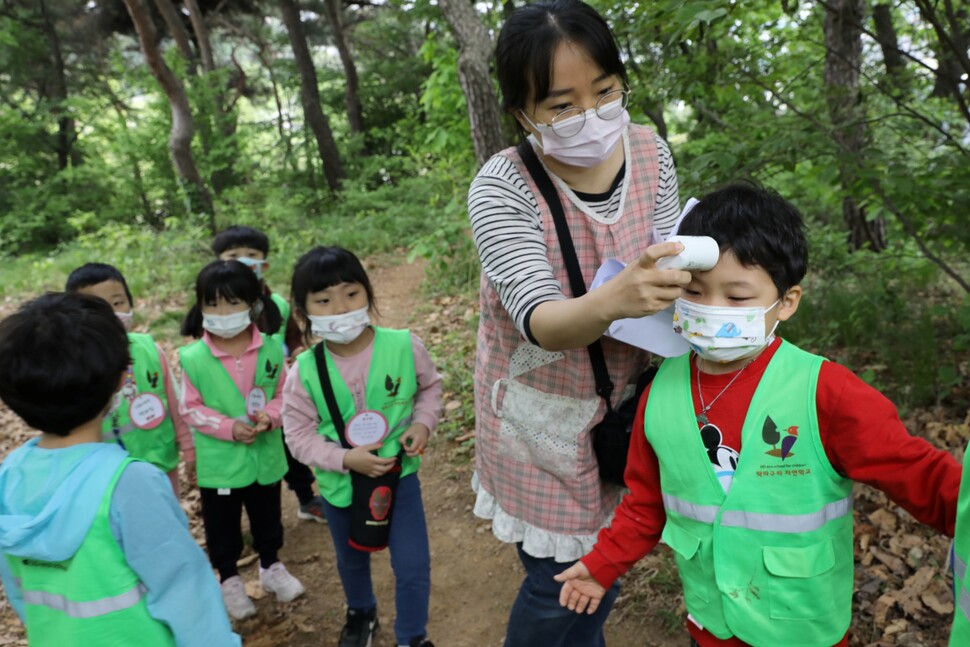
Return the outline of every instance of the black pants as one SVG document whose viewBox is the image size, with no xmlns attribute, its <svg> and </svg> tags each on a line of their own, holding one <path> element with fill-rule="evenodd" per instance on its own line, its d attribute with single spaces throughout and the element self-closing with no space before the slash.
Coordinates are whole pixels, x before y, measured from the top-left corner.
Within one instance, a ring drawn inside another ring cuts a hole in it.
<svg viewBox="0 0 970 647">
<path fill-rule="evenodd" d="M 236 564 L 243 551 L 243 539 L 241 525 L 242 506 L 245 506 L 249 519 L 254 548 L 259 555 L 261 567 L 267 568 L 278 560 L 278 552 L 283 544 L 283 527 L 281 521 L 280 482 L 268 485 L 253 484 L 246 487 L 228 490 L 228 494 L 219 494 L 220 489 L 200 488 L 203 521 L 210 563 L 219 573 L 222 581 L 239 574 Z"/>
<path fill-rule="evenodd" d="M 312 488 L 312 485 L 315 479 L 314 475 L 310 468 L 296 460 L 292 455 L 284 442 L 284 447 L 288 470 L 284 477 L 289 489 L 295 493 L 301 506 L 304 505 L 312 500 L 315 495 Z"/>
</svg>

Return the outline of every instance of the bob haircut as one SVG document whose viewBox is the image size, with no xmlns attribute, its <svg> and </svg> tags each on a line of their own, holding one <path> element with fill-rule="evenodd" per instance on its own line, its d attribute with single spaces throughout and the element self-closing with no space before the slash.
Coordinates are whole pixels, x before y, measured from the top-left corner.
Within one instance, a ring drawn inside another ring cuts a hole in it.
<svg viewBox="0 0 970 647">
<path fill-rule="evenodd" d="M 269 255 L 269 240 L 265 233 L 255 228 L 242 225 L 233 225 L 221 231 L 213 238 L 211 247 L 217 257 L 227 250 L 243 247 L 249 247 L 261 251 L 265 257 Z"/>
<path fill-rule="evenodd" d="M 197 278 L 195 290 L 196 302 L 190 309 L 182 323 L 181 335 L 201 338 L 203 331 L 203 322 L 202 307 L 207 304 L 214 303 L 219 296 L 228 301 L 242 301 L 250 307 L 252 320 L 261 319 L 265 325 L 260 327 L 261 333 L 274 334 L 279 330 L 282 323 L 282 317 L 279 309 L 270 297 L 265 294 L 254 272 L 241 262 L 234 260 L 217 260 L 209 264 L 201 270 Z"/>
<path fill-rule="evenodd" d="M 128 335 L 107 301 L 93 296 L 71 292 L 46 294 L 23 305 L 19 311 L 0 322 L 0 398 L 33 429 L 63 437 L 105 413 L 130 362 Z"/>
<path fill-rule="evenodd" d="M 133 298 L 127 283 L 122 273 L 114 266 L 102 263 L 88 263 L 73 270 L 67 278 L 65 288 L 66 292 L 76 292 L 84 288 L 102 283 L 111 280 L 117 281 L 122 285 L 130 306 L 134 306 Z"/>
<path fill-rule="evenodd" d="M 293 273 L 291 291 L 292 300 L 296 310 L 306 322 L 306 302 L 308 295 L 342 283 L 360 283 L 365 291 L 370 309 L 377 312 L 373 289 L 368 276 L 359 259 L 351 252 L 339 246 L 318 246 L 305 253 L 296 263 Z M 305 326 L 304 339 L 308 345 L 313 337 L 309 326 Z"/>
<path fill-rule="evenodd" d="M 762 267 L 768 274 L 782 297 L 791 287 L 799 284 L 806 274 L 808 263 L 808 245 L 802 217 L 796 207 L 775 192 L 751 182 L 739 182 L 727 186 L 704 196 L 684 218 L 678 231 L 680 235 L 709 236 L 716 240 L 722 252 L 730 250 L 744 267 Z"/>
<path fill-rule="evenodd" d="M 550 88 L 553 57 L 560 42 L 568 42 L 581 47 L 606 74 L 619 76 L 626 85 L 628 78 L 614 35 L 605 21 L 592 7 L 578 0 L 543 0 L 520 7 L 512 13 L 500 31 L 496 46 L 496 67 L 504 111 L 510 113 L 526 108 L 531 94 L 533 105 L 547 98 Z"/>
</svg>

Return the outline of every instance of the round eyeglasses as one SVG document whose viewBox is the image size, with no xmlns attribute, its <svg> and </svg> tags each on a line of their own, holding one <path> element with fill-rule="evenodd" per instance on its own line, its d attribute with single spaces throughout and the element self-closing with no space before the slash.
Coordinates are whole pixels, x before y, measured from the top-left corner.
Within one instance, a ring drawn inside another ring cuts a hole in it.
<svg viewBox="0 0 970 647">
<path fill-rule="evenodd" d="M 630 90 L 623 89 L 609 92 L 601 96 L 592 110 L 585 110 L 580 107 L 572 107 L 558 112 L 548 124 L 533 124 L 537 126 L 549 126 L 556 135 L 566 138 L 577 135 L 585 125 L 588 113 L 593 112 L 602 119 L 611 120 L 620 116 L 628 105 Z"/>
</svg>

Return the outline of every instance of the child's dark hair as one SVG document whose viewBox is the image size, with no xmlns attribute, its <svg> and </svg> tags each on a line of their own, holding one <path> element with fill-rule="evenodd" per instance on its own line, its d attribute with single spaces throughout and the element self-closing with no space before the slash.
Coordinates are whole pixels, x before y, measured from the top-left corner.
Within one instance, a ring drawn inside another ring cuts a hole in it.
<svg viewBox="0 0 970 647">
<path fill-rule="evenodd" d="M 90 295 L 70 293 L 48 293 L 25 304 L 14 314 L 0 322 L 0 399 L 30 426 L 43 432 L 63 436 L 105 412 L 130 362 L 128 335 L 107 301 Z"/>
<path fill-rule="evenodd" d="M 263 232 L 252 227 L 241 225 L 233 225 L 221 231 L 213 238 L 211 247 L 217 257 L 227 250 L 243 247 L 249 247 L 261 251 L 267 257 L 269 253 L 269 239 Z"/>
<path fill-rule="evenodd" d="M 282 323 L 282 317 L 278 307 L 270 297 L 266 295 L 255 274 L 250 268 L 236 260 L 218 260 L 211 263 L 201 270 L 197 278 L 195 291 L 196 302 L 187 313 L 181 325 L 181 335 L 202 338 L 203 329 L 202 305 L 214 302 L 220 296 L 227 300 L 243 301 L 258 310 L 257 303 L 262 304 L 261 313 L 256 313 L 257 324 L 262 333 L 274 334 L 279 330 Z"/>
<path fill-rule="evenodd" d="M 552 63 L 557 46 L 564 42 L 573 43 L 588 53 L 593 62 L 609 75 L 618 75 L 626 84 L 627 76 L 614 35 L 605 21 L 592 7 L 578 0 L 541 0 L 516 9 L 502 27 L 496 43 L 496 70 L 502 97 L 502 107 L 507 113 L 525 109 L 531 90 L 536 104 L 546 98 L 550 88 Z"/>
<path fill-rule="evenodd" d="M 293 271 L 291 292 L 294 309 L 306 323 L 307 317 L 305 306 L 308 295 L 342 283 L 358 283 L 363 286 L 371 309 L 377 312 L 376 303 L 372 286 L 366 272 L 358 258 L 351 252 L 339 246 L 318 246 L 305 253 L 297 262 Z M 308 347 L 313 337 L 312 332 L 309 325 L 304 325 L 304 339 Z"/>
<path fill-rule="evenodd" d="M 71 272 L 66 281 L 65 290 L 69 292 L 76 292 L 84 288 L 102 283 L 111 280 L 117 281 L 122 285 L 130 306 L 134 305 L 133 298 L 127 283 L 122 273 L 114 266 L 102 263 L 88 263 L 77 268 Z"/>
<path fill-rule="evenodd" d="M 722 251 L 731 250 L 741 264 L 747 267 L 759 266 L 768 273 L 781 296 L 803 279 L 807 270 L 808 248 L 802 217 L 796 207 L 775 192 L 753 183 L 735 183 L 704 196 L 683 219 L 677 234 L 696 236 L 709 236 L 715 239 Z"/>
</svg>

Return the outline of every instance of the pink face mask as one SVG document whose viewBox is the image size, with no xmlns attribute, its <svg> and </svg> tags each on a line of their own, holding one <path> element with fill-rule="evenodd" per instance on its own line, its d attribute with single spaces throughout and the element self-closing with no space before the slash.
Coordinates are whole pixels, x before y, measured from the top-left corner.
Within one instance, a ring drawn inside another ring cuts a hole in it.
<svg viewBox="0 0 970 647">
<path fill-rule="evenodd" d="M 586 111 L 585 124 L 577 134 L 569 137 L 563 137 L 555 133 L 551 125 L 534 124 L 523 111 L 523 117 L 542 135 L 540 144 L 544 153 L 567 165 L 585 168 L 594 167 L 608 159 L 618 144 L 623 133 L 630 121 L 629 112 L 624 109 L 620 115 L 612 119 L 602 119 L 594 108 Z M 563 128 L 571 121 L 584 119 L 583 115 L 578 115 L 556 126 Z"/>
</svg>

